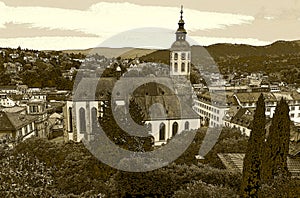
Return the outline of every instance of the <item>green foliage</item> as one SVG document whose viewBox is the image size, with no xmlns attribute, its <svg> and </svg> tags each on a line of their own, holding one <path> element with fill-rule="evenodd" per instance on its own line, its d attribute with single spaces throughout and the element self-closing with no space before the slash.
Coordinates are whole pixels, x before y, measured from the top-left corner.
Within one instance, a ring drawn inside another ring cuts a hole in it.
<svg viewBox="0 0 300 198">
<path fill-rule="evenodd" d="M 174 163 L 162 168 L 153 171 L 142 173 L 132 173 L 115 170 L 102 163 L 89 153 L 82 143 L 76 143 L 72 142 L 63 144 L 57 144 L 43 139 L 33 138 L 20 143 L 17 147 L 10 151 L 2 151 L 0 157 L 0 166 L 1 170 L 0 175 L 0 197 L 66 197 L 100 197 L 236 197 L 239 189 L 242 178 L 241 174 L 220 169 L 213 168 L 208 165 L 199 163 L 194 165 L 178 164 Z M 262 186 L 261 193 L 262 197 L 298 197 L 299 193 L 299 180 L 292 181 L 278 178 L 271 184 Z M 229 130 L 222 133 L 220 137 L 223 140 L 230 140 L 230 138 L 238 137 L 238 134 L 230 134 Z"/>
<path fill-rule="evenodd" d="M 265 110 L 265 105 L 263 95 L 261 94 L 257 102 L 254 118 L 251 129 L 252 129 L 248 143 L 247 150 L 245 154 L 243 169 L 243 177 L 241 185 L 241 197 L 257 197 L 259 190 L 261 186 L 261 174 L 263 145 L 265 138 L 265 125 L 266 121 Z"/>
<path fill-rule="evenodd" d="M 291 179 L 289 178 L 279 177 L 275 179 L 269 184 L 264 184 L 260 193 L 260 197 L 274 198 L 285 197 L 300 197 L 300 179 L 295 178 Z"/>
<path fill-rule="evenodd" d="M 220 159 L 217 155 L 219 153 L 245 153 L 247 149 L 248 137 L 245 137 L 247 136 L 241 134 L 241 133 L 238 129 L 226 128 L 227 127 L 223 128 L 217 142 L 211 151 L 205 156 L 205 161 L 203 161 L 213 167 L 222 169 L 225 167 L 224 166 Z"/>
<path fill-rule="evenodd" d="M 64 144 L 58 144 L 41 139 L 33 138 L 20 143 L 13 151 L 13 156 L 25 156 L 20 160 L 28 160 L 35 159 L 42 163 L 46 176 L 48 173 L 51 177 L 51 184 L 48 189 L 55 189 L 55 192 L 61 195 L 70 195 L 68 194 L 80 195 L 87 192 L 92 192 L 95 194 L 109 194 L 109 187 L 107 186 L 107 182 L 116 171 L 108 166 L 102 163 L 87 150 L 82 143 L 76 143 L 72 142 Z M 41 184 L 35 187 L 43 187 Z M 53 194 L 52 190 L 50 194 Z M 28 195 L 25 192 L 24 195 Z"/>
<path fill-rule="evenodd" d="M 11 155 L 9 152 L 1 156 L 0 165 L 0 197 L 12 197 L 35 196 L 47 196 L 51 195 L 49 192 L 51 188 L 53 181 L 53 168 L 47 168 L 43 162 L 36 157 L 31 157 L 30 155 L 21 153 L 19 154 Z"/>
<path fill-rule="evenodd" d="M 191 185 L 195 182 L 204 182 L 210 185 L 214 185 L 219 187 L 223 186 L 219 189 L 231 189 L 227 191 L 236 193 L 239 186 L 241 175 L 236 173 L 231 173 L 224 170 L 220 170 L 199 164 L 199 166 L 193 165 L 190 166 L 186 165 L 177 165 L 173 164 L 163 168 L 149 172 L 141 173 L 131 173 L 119 171 L 114 177 L 115 185 L 116 189 L 115 196 L 120 197 L 170 197 L 177 191 L 186 185 Z"/>
<path fill-rule="evenodd" d="M 135 101 L 131 99 L 129 106 L 129 114 L 125 114 L 122 110 L 115 111 L 113 115 L 112 105 L 110 101 L 105 102 L 103 105 L 103 116 L 99 120 L 100 125 L 106 134 L 114 143 L 123 148 L 129 150 L 137 152 L 143 152 L 152 150 L 153 141 L 150 136 L 146 137 L 141 137 L 133 136 L 129 134 L 121 128 L 117 122 L 116 123 L 115 117 L 119 118 L 119 122 L 123 122 L 122 123 L 125 127 L 126 125 L 128 130 L 137 130 L 132 124 L 129 120 L 128 116 L 132 116 L 132 119 L 139 125 L 145 125 L 144 119 L 144 115 L 142 113 L 141 109 Z"/>
<path fill-rule="evenodd" d="M 224 167 L 221 161 L 217 155 L 219 153 L 245 153 L 246 151 L 248 138 L 244 135 L 242 135 L 240 131 L 236 129 L 227 128 L 223 128 L 221 133 L 216 144 L 212 149 L 205 157 L 204 163 L 214 167 L 223 169 Z M 178 164 L 197 164 L 198 162 L 195 156 L 199 154 L 199 150 L 206 133 L 207 128 L 201 127 L 196 133 L 195 137 L 193 141 L 186 150 L 175 162 Z M 177 137 L 180 139 L 180 136 Z"/>
<path fill-rule="evenodd" d="M 174 195 L 171 197 L 176 198 L 188 197 L 193 198 L 205 198 L 209 197 L 220 198 L 235 198 L 237 197 L 237 193 L 234 190 L 218 186 L 211 185 L 201 181 L 195 181 L 197 182 L 190 183 L 184 186 L 181 190 L 175 191 Z"/>
</svg>

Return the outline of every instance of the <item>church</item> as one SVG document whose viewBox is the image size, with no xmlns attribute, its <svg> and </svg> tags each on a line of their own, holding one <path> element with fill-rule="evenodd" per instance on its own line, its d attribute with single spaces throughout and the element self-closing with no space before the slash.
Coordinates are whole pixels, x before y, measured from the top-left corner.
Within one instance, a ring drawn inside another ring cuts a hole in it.
<svg viewBox="0 0 300 198">
<path fill-rule="evenodd" d="M 67 101 L 64 110 L 65 127 L 64 136 L 66 141 L 74 141 L 78 142 L 84 139 L 90 140 L 94 138 L 92 132 L 96 120 L 102 116 L 103 108 L 103 104 L 111 99 L 112 102 L 115 106 L 117 111 L 121 111 L 128 112 L 128 105 L 131 99 L 134 99 L 141 109 L 144 116 L 144 120 L 148 127 L 148 133 L 153 137 L 155 146 L 159 146 L 165 143 L 174 136 L 182 132 L 200 128 L 200 117 L 193 109 L 194 94 L 192 86 L 190 82 L 191 58 L 191 48 L 189 44 L 186 40 L 186 31 L 184 27 L 185 23 L 183 19 L 183 11 L 181 8 L 181 14 L 176 33 L 176 40 L 172 45 L 170 49 L 170 55 L 169 76 L 144 77 L 140 78 L 136 77 L 121 77 L 120 79 L 112 78 L 83 78 L 78 85 L 73 97 L 72 101 Z"/>
</svg>

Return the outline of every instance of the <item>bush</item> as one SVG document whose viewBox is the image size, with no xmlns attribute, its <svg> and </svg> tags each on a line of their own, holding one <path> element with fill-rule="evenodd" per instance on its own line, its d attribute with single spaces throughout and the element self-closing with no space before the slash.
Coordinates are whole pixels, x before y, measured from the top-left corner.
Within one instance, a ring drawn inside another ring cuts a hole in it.
<svg viewBox="0 0 300 198">
<path fill-rule="evenodd" d="M 180 190 L 176 191 L 172 197 L 175 198 L 189 197 L 192 198 L 206 198 L 210 197 L 219 198 L 236 198 L 237 196 L 236 192 L 233 190 L 227 188 L 216 186 L 209 184 L 204 183 L 206 182 L 199 181 L 195 181 L 197 182 L 190 183 L 186 185 Z"/>
</svg>

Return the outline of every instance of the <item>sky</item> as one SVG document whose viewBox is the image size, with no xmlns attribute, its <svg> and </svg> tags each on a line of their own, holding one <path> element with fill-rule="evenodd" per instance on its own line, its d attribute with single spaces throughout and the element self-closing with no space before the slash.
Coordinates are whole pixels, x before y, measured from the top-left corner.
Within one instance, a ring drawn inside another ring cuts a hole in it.
<svg viewBox="0 0 300 198">
<path fill-rule="evenodd" d="M 18 47 L 43 50 L 84 49 L 100 46 L 107 47 L 138 47 L 169 48 L 175 37 L 175 33 L 180 15 L 180 5 L 184 6 L 183 15 L 187 32 L 192 44 L 207 45 L 218 43 L 241 43 L 255 45 L 267 45 L 278 40 L 300 40 L 300 0 L 287 0 L 283 1 L 275 0 L 270 1 L 262 0 L 177 0 L 108 0 L 104 1 L 96 0 L 25 0 L 0 0 L 0 47 Z"/>
</svg>

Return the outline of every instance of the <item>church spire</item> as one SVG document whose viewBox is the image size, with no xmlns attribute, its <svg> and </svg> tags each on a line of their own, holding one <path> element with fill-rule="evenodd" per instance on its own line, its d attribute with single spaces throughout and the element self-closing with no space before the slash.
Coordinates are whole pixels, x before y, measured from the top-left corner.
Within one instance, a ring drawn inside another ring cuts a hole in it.
<svg viewBox="0 0 300 198">
<path fill-rule="evenodd" d="M 181 17 L 180 17 L 182 21 L 183 19 L 183 5 L 181 5 L 181 9 L 180 14 L 181 12 Z"/>
<path fill-rule="evenodd" d="M 185 21 L 184 23 L 183 16 L 183 6 L 181 6 L 181 9 L 180 14 L 181 12 L 179 23 L 178 21 L 179 28 L 177 30 L 176 34 L 180 33 L 183 34 L 181 33 L 186 34 L 187 34 L 187 33 L 184 27 Z"/>
</svg>

